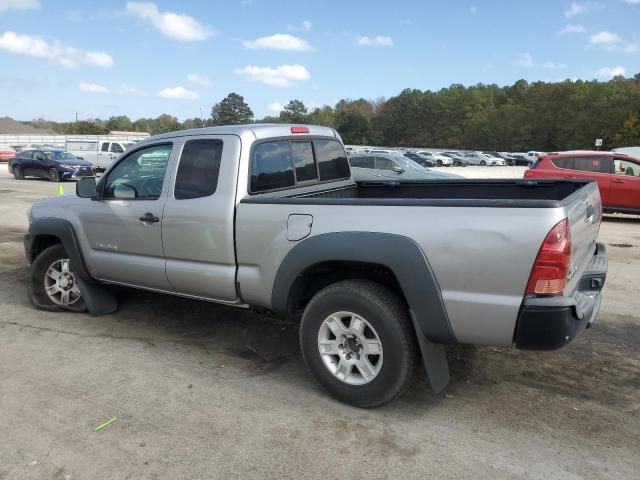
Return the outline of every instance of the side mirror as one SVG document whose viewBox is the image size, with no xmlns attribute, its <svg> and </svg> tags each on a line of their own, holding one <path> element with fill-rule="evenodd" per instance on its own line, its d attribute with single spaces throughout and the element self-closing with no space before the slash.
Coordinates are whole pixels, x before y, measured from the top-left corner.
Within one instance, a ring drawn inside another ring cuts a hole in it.
<svg viewBox="0 0 640 480">
<path fill-rule="evenodd" d="M 86 177 L 81 179 L 77 181 L 76 186 L 76 196 L 83 198 L 95 198 L 97 195 L 97 188 L 96 181 L 95 177 Z"/>
<path fill-rule="evenodd" d="M 406 171 L 400 167 L 396 165 L 392 169 L 395 173 L 400 174 L 404 173 Z"/>
</svg>

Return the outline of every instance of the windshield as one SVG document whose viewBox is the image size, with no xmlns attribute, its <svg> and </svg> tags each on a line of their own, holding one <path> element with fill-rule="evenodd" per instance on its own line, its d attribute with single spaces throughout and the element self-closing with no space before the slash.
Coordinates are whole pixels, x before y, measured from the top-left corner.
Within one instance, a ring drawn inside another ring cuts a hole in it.
<svg viewBox="0 0 640 480">
<path fill-rule="evenodd" d="M 66 152 L 58 150 L 53 150 L 55 151 L 44 151 L 44 153 L 48 159 L 57 160 L 79 160 L 73 154 Z"/>
</svg>

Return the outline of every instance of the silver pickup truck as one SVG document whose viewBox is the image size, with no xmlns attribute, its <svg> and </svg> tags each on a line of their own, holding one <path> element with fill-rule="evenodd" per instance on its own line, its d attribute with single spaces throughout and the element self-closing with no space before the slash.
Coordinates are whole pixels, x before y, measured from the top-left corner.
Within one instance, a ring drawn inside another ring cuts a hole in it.
<svg viewBox="0 0 640 480">
<path fill-rule="evenodd" d="M 562 348 L 595 320 L 608 265 L 604 245 L 596 243 L 602 211 L 597 183 L 561 180 L 442 180 L 353 182 L 341 138 L 333 128 L 297 125 L 245 125 L 180 131 L 151 137 L 134 145 L 98 180 L 86 177 L 76 184 L 76 196 L 62 196 L 36 202 L 31 209 L 25 247 L 31 267 L 30 298 L 39 309 L 87 311 L 100 316 L 118 308 L 109 284 L 118 284 L 263 311 L 300 320 L 300 347 L 306 364 L 319 383 L 335 398 L 359 407 L 375 407 L 393 399 L 406 389 L 421 359 L 432 387 L 437 393 L 450 381 L 444 346 L 455 342 L 543 350 Z"/>
</svg>

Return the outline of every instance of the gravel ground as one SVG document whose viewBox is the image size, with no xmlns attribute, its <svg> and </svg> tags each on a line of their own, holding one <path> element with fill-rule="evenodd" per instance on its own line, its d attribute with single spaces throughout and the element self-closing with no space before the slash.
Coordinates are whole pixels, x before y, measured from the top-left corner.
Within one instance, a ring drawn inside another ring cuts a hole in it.
<svg viewBox="0 0 640 480">
<path fill-rule="evenodd" d="M 31 201 L 54 194 L 56 186 L 43 180 L 14 181 L 1 167 L 0 186 L 0 479 L 344 478 L 525 479 L 640 478 L 640 300 L 635 289 L 640 273 L 640 218 L 608 215 L 599 235 L 609 248 L 610 267 L 602 310 L 596 324 L 569 347 L 557 352 L 525 352 L 508 349 L 462 346 L 449 350 L 453 380 L 445 393 L 434 397 L 423 381 L 418 381 L 405 397 L 377 410 L 360 410 L 337 403 L 326 396 L 306 371 L 297 346 L 297 325 L 250 313 L 200 302 L 126 289 L 119 291 L 120 311 L 107 317 L 35 311 L 26 296 L 27 271 L 21 241 L 26 227 L 25 212 Z M 463 175 L 522 176 L 522 170 L 515 167 L 460 167 Z M 118 419 L 97 433 L 94 427 L 112 416 Z"/>
</svg>

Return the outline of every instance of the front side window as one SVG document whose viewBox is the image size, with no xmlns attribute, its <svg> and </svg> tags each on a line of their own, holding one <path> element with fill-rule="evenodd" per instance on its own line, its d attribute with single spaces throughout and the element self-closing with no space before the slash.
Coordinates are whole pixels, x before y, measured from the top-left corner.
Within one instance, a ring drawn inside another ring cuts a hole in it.
<svg viewBox="0 0 640 480">
<path fill-rule="evenodd" d="M 279 141 L 275 142 L 267 142 L 258 144 L 254 148 L 251 167 L 251 183 L 250 188 L 252 192 L 259 192 L 282 188 L 291 187 L 295 184 L 290 144 L 289 141 Z"/>
<path fill-rule="evenodd" d="M 295 171 L 296 181 L 301 182 L 317 180 L 317 174 L 316 165 L 314 159 L 313 150 L 311 142 L 299 142 L 291 142 L 291 152 Z"/>
<path fill-rule="evenodd" d="M 351 166 L 354 167 L 361 168 L 374 169 L 375 167 L 374 161 L 374 157 L 359 156 L 361 157 L 352 157 L 349 161 Z"/>
<path fill-rule="evenodd" d="M 116 143 L 113 143 L 112 142 L 110 151 L 113 153 L 121 153 L 124 151 L 120 144 Z"/>
<path fill-rule="evenodd" d="M 106 142 L 102 144 L 101 151 L 106 152 L 108 152 L 109 148 L 109 144 L 110 143 Z"/>
<path fill-rule="evenodd" d="M 217 187 L 223 147 L 223 141 L 216 139 L 200 139 L 187 141 L 184 146 L 177 172 L 174 193 L 175 198 L 179 200 L 206 197 L 215 193 Z"/>
<path fill-rule="evenodd" d="M 111 199 L 134 199 L 155 200 L 161 195 L 167 166 L 172 147 L 171 143 L 147 147 L 136 151 L 126 157 L 116 165 L 107 178 L 103 191 L 102 198 Z"/>
<path fill-rule="evenodd" d="M 320 181 L 336 180 L 350 177 L 349 164 L 343 147 L 339 142 L 332 140 L 314 140 L 314 147 L 320 175 Z"/>
<path fill-rule="evenodd" d="M 640 164 L 618 158 L 614 158 L 614 174 L 618 175 L 633 176 L 640 176 Z"/>
<path fill-rule="evenodd" d="M 393 170 L 396 165 L 394 162 L 387 158 L 381 157 L 376 157 L 376 169 L 381 170 L 393 171 Z"/>
</svg>

